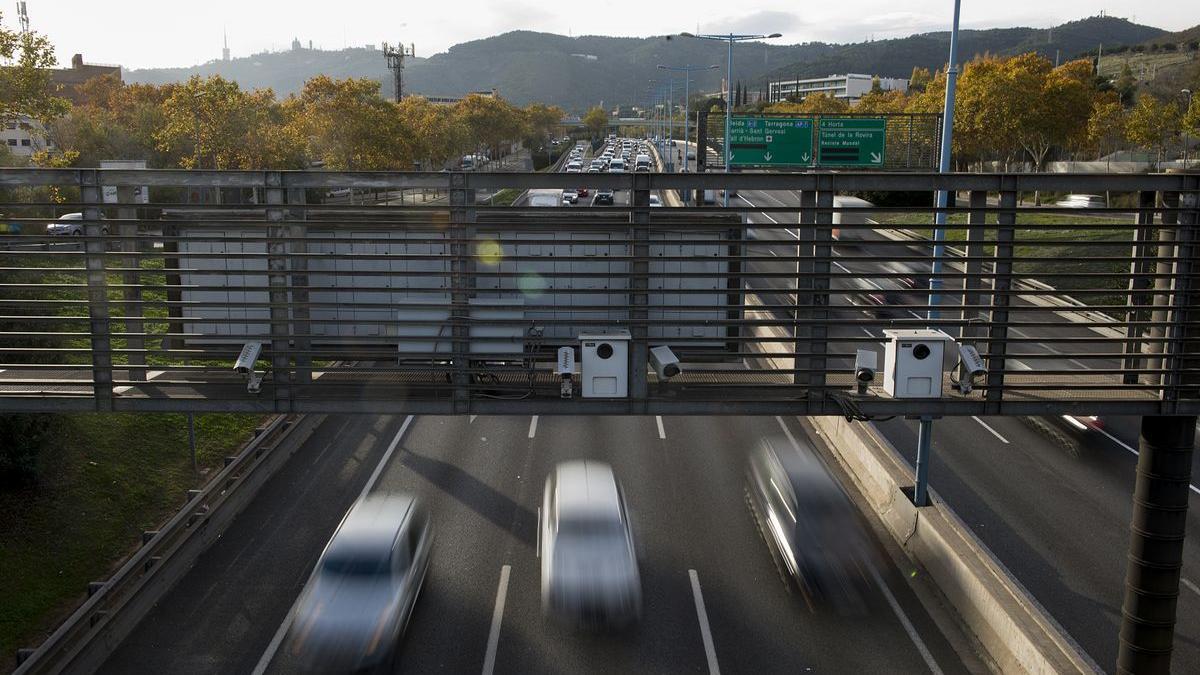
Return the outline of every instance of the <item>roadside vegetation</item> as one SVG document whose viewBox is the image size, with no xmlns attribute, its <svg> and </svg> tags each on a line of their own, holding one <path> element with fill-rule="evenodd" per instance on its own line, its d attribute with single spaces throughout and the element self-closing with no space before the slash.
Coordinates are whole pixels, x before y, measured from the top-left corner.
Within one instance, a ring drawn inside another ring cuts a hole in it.
<svg viewBox="0 0 1200 675">
<path fill-rule="evenodd" d="M 199 474 L 193 471 L 189 449 L 186 414 L 90 414 L 73 413 L 49 415 L 0 415 L 0 468 L 6 469 L 0 477 L 0 552 L 0 654 L 10 659 L 16 648 L 35 646 L 85 598 L 87 582 L 105 580 L 140 544 L 142 531 L 155 529 L 183 504 L 186 490 L 199 487 L 227 455 L 234 454 L 261 421 L 259 416 L 224 414 L 196 415 L 195 422 Z M 41 430 L 35 453 L 26 452 L 19 471 L 6 461 L 32 425 Z"/>
</svg>

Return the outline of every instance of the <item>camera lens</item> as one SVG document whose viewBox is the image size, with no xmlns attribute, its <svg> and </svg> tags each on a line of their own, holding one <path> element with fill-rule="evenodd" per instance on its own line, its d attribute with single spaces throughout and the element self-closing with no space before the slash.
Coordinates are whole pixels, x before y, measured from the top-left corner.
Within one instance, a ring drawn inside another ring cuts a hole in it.
<svg viewBox="0 0 1200 675">
<path fill-rule="evenodd" d="M 925 344 L 917 344 L 912 351 L 914 357 L 919 360 L 922 360 L 926 358 L 930 355 L 930 348 Z"/>
<path fill-rule="evenodd" d="M 597 349 L 597 356 L 602 359 L 607 359 L 613 356 L 614 351 L 612 346 L 608 343 L 601 343 Z"/>
</svg>

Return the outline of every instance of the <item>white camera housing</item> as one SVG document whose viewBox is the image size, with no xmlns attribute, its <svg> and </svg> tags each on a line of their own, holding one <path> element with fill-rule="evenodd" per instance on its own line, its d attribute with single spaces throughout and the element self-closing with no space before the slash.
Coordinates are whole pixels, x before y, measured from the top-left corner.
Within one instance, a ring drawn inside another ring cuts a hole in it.
<svg viewBox="0 0 1200 675">
<path fill-rule="evenodd" d="M 234 371 L 243 375 L 253 374 L 255 362 L 257 361 L 262 349 L 262 343 L 257 341 L 253 341 L 245 344 L 234 364 Z"/>
<path fill-rule="evenodd" d="M 972 392 L 974 378 L 986 375 L 986 366 L 977 349 L 971 345 L 959 343 L 958 347 L 961 366 L 958 387 L 963 396 Z"/>
<path fill-rule="evenodd" d="M 677 375 L 682 372 L 679 359 L 668 346 L 658 346 L 650 349 L 649 355 L 651 364 L 660 379 L 668 379 Z"/>
<path fill-rule="evenodd" d="M 858 393 L 865 394 L 868 386 L 874 381 L 878 368 L 877 364 L 878 360 L 878 356 L 875 351 L 866 349 L 860 349 L 856 351 L 855 370 L 855 377 L 858 389 Z"/>
<path fill-rule="evenodd" d="M 893 398 L 940 398 L 943 394 L 943 381 L 945 344 L 954 340 L 942 331 L 923 329 L 883 330 L 887 340 L 885 352 L 884 375 L 884 391 Z"/>
</svg>

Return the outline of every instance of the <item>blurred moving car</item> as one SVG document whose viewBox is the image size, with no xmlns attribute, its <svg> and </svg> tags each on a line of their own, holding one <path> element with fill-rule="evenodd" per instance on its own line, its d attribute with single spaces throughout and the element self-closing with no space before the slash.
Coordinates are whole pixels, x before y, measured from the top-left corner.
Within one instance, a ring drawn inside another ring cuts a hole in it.
<svg viewBox="0 0 1200 675">
<path fill-rule="evenodd" d="M 598 190 L 595 194 L 592 201 L 592 205 L 614 205 L 614 195 L 612 190 Z"/>
<path fill-rule="evenodd" d="M 654 207 L 662 207 L 663 205 L 662 201 L 657 194 L 651 194 L 649 197 L 649 206 Z"/>
<path fill-rule="evenodd" d="M 750 455 L 747 471 L 747 491 L 749 507 L 763 537 L 784 571 L 802 592 L 811 607 L 825 606 L 852 613 L 861 612 L 865 607 L 871 560 L 866 538 L 849 499 L 818 458 L 811 454 L 798 452 L 786 438 L 763 438 Z"/>
<path fill-rule="evenodd" d="M 547 614 L 580 625 L 623 625 L 638 621 L 641 611 L 641 589 L 637 558 L 623 493 L 610 465 L 601 462 L 586 460 L 559 463 L 546 480 L 539 524 L 538 552 L 541 559 L 541 585 L 543 608 Z"/>
<path fill-rule="evenodd" d="M 577 197 L 589 197 L 589 189 L 585 187 L 581 187 L 576 189 Z"/>
<path fill-rule="evenodd" d="M 1100 195 L 1088 194 L 1069 194 L 1054 204 L 1057 206 L 1067 208 L 1106 208 L 1106 203 L 1104 197 Z"/>
<path fill-rule="evenodd" d="M 564 204 L 576 204 L 579 199 L 579 195 L 577 191 L 573 190 L 564 190 L 562 193 L 562 197 Z"/>
<path fill-rule="evenodd" d="M 83 214 L 79 212 L 63 214 L 57 220 L 46 225 L 46 233 L 50 235 L 58 235 L 81 236 L 85 233 L 85 224 L 83 220 Z M 102 224 L 101 231 L 102 234 L 108 234 L 108 227 Z"/>
<path fill-rule="evenodd" d="M 284 642 L 286 653 L 299 667 L 311 672 L 353 672 L 378 667 L 388 667 L 396 656 L 398 645 L 426 576 L 433 534 L 431 521 L 421 502 L 414 496 L 402 493 L 370 494 L 351 507 L 320 556 L 315 568 L 298 601 L 295 617 Z"/>
</svg>

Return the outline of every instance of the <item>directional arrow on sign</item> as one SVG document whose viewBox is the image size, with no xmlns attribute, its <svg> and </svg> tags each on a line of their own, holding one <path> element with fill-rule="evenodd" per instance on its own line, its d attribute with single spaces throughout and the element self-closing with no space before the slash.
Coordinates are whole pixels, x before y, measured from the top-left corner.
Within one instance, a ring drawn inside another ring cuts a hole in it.
<svg viewBox="0 0 1200 675">
<path fill-rule="evenodd" d="M 772 154 L 769 152 L 767 152 L 763 154 L 764 161 L 770 162 L 772 158 Z"/>
<path fill-rule="evenodd" d="M 873 163 L 882 163 L 882 157 L 880 153 L 871 152 L 870 156 Z"/>
<path fill-rule="evenodd" d="M 805 163 L 806 162 L 810 161 L 810 156 L 807 152 L 802 155 L 802 159 Z"/>
</svg>

